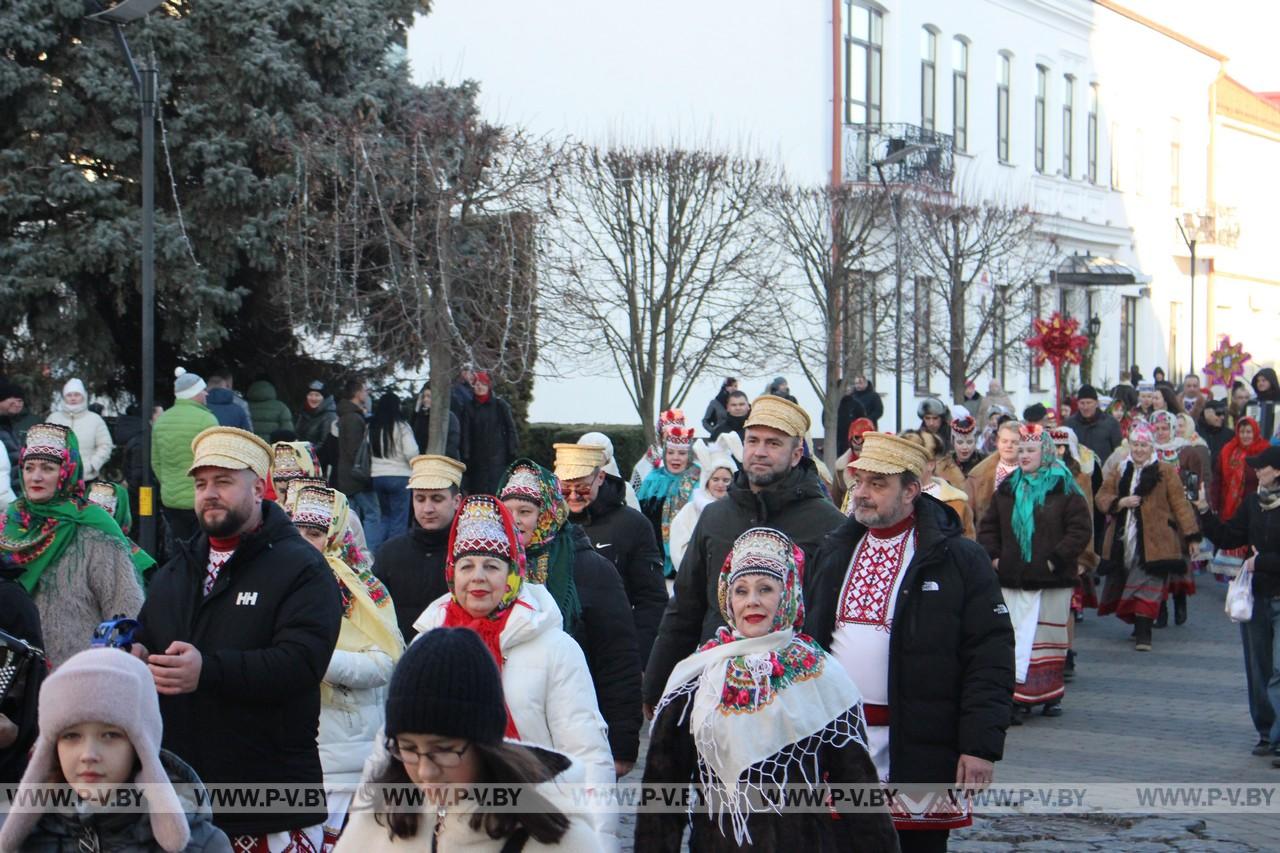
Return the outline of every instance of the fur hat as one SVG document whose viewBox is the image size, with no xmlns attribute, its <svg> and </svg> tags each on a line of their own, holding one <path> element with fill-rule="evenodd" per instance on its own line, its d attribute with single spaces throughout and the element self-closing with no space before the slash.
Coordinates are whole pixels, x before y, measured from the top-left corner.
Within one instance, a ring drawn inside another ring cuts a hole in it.
<svg viewBox="0 0 1280 853">
<path fill-rule="evenodd" d="M 936 416 L 943 417 L 949 414 L 949 409 L 942 401 L 931 397 L 923 400 L 919 403 L 917 410 L 917 416 L 921 418 L 927 416 Z"/>
<path fill-rule="evenodd" d="M 185 849 L 191 837 L 184 807 L 159 760 L 163 728 L 154 681 L 146 665 L 130 654 L 113 648 L 93 648 L 75 654 L 44 680 L 39 697 L 39 734 L 21 784 L 25 787 L 62 781 L 56 745 L 61 732 L 72 726 L 92 722 L 114 725 L 126 732 L 141 767 L 134 780 L 146 787 L 152 832 L 157 843 L 170 853 Z M 42 815 L 34 811 L 12 813 L 0 829 L 0 850 L 13 851 L 20 849 Z"/>
<path fill-rule="evenodd" d="M 1041 403 L 1037 402 L 1025 408 L 1023 414 L 1023 420 L 1030 423 L 1038 423 L 1044 420 L 1048 414 L 1047 408 Z"/>
</svg>

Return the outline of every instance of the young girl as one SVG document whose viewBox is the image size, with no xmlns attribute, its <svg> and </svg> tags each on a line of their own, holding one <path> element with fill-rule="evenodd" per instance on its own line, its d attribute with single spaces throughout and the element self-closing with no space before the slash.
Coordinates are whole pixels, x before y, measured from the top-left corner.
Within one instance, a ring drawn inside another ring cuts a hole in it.
<svg viewBox="0 0 1280 853">
<path fill-rule="evenodd" d="M 208 805 L 196 805 L 201 782 L 193 770 L 175 755 L 160 749 L 162 726 L 155 684 L 145 663 L 119 649 L 95 648 L 75 654 L 45 680 L 39 699 L 39 736 L 20 788 L 31 793 L 39 784 L 68 784 L 81 802 L 72 812 L 13 811 L 0 829 L 0 849 L 6 853 L 17 851 L 145 851 L 230 853 L 231 847 L 226 835 L 212 824 Z M 149 814 L 97 810 L 100 804 L 114 802 L 113 792 L 134 782 L 145 786 Z M 182 798 L 173 787 L 176 782 L 192 792 Z"/>
<path fill-rule="evenodd" d="M 414 784 L 432 801 L 448 801 L 441 795 L 447 788 L 500 783 L 526 785 L 549 781 L 571 767 L 570 759 L 553 751 L 503 741 L 509 717 L 497 665 L 479 635 L 467 628 L 437 628 L 421 635 L 404 653 L 392 676 L 386 708 L 385 754 L 375 754 L 371 777 L 374 785 Z M 523 814 L 478 811 L 475 799 L 461 799 L 453 804 L 418 812 L 354 810 L 334 853 L 378 853 L 384 851 L 524 851 L 560 850 L 587 853 L 603 850 L 595 833 L 579 820 L 569 818 L 548 801 Z"/>
</svg>

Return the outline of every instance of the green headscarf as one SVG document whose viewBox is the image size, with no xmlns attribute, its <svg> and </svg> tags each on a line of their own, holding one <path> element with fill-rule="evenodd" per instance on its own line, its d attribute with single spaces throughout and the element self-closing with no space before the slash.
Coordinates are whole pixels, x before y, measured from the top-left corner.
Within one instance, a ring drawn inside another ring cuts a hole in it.
<svg viewBox="0 0 1280 853">
<path fill-rule="evenodd" d="M 528 459 L 518 459 L 509 466 L 498 486 L 498 498 L 503 501 L 510 499 L 526 500 L 539 508 L 538 526 L 524 545 L 527 559 L 526 582 L 543 584 L 559 606 L 563 619 L 565 632 L 575 632 L 583 612 L 574 577 L 574 545 L 568 527 L 569 507 L 562 494 L 559 480 L 554 473 Z"/>
<path fill-rule="evenodd" d="M 1048 432 L 1036 426 L 1036 433 L 1028 435 L 1025 430 L 1021 438 L 1022 443 L 1032 443 L 1038 433 L 1042 453 L 1040 467 L 1034 472 L 1028 475 L 1019 467 L 1010 477 L 1010 484 L 1015 498 L 1012 520 L 1012 527 L 1018 542 L 1023 560 L 1028 561 L 1032 558 L 1032 542 L 1035 530 L 1035 512 L 1044 505 L 1045 499 L 1061 485 L 1065 494 L 1082 494 L 1069 469 L 1058 459 L 1055 446 Z"/>
<path fill-rule="evenodd" d="M 110 513 L 127 538 L 132 524 L 131 508 L 127 489 L 121 484 L 101 480 L 94 483 L 87 495 L 88 500 L 101 506 Z M 131 561 L 133 562 L 139 583 L 145 585 L 145 572 L 156 565 L 156 560 L 130 539 L 129 540 Z M 111 489 L 110 503 L 104 502 L 95 496 L 95 490 Z"/>
<path fill-rule="evenodd" d="M 73 431 L 60 425 L 40 424 L 30 429 L 19 459 L 20 466 L 30 457 L 56 461 L 60 468 L 55 494 L 47 501 L 36 503 L 22 496 L 7 507 L 0 539 L 0 565 L 22 570 L 19 581 L 28 592 L 34 592 L 44 571 L 61 557 L 73 540 L 81 525 L 96 529 L 127 546 L 132 546 L 115 519 L 100 506 L 88 502 L 84 496 L 83 470 L 77 440 Z"/>
</svg>

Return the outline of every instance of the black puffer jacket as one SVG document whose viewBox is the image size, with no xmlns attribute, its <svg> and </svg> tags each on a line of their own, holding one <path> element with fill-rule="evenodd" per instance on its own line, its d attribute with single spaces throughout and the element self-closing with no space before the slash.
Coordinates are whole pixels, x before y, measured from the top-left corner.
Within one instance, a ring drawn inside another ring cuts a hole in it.
<svg viewBox="0 0 1280 853">
<path fill-rule="evenodd" d="M 738 472 L 725 499 L 711 503 L 703 510 L 676 576 L 674 597 L 668 603 L 647 665 L 644 682 L 645 703 L 655 705 L 674 666 L 725 624 L 718 605 L 719 572 L 736 539 L 750 528 L 764 525 L 785 533 L 804 551 L 807 560 L 812 560 L 825 536 L 840 525 L 845 518 L 827 498 L 812 460 L 803 458 L 779 483 L 759 493 L 752 491 L 743 472 Z"/>
<path fill-rule="evenodd" d="M 1274 369 L 1267 367 L 1258 371 L 1251 381 L 1252 386 L 1256 395 L 1259 409 L 1258 421 L 1264 438 L 1271 439 L 1276 433 L 1278 416 L 1277 411 L 1280 407 L 1280 382 Z M 1264 391 L 1258 389 L 1258 378 L 1265 378 L 1269 384 L 1269 388 Z"/>
<path fill-rule="evenodd" d="M 518 446 L 518 435 L 510 407 L 504 399 L 492 394 L 484 403 L 474 399 L 468 402 L 460 415 L 461 429 L 460 453 L 467 468 L 463 476 L 463 491 L 468 494 L 493 494 L 507 467 L 516 457 Z"/>
<path fill-rule="evenodd" d="M 600 711 L 608 726 L 608 738 L 614 759 L 618 761 L 635 761 L 637 757 L 641 719 L 640 689 L 641 679 L 634 627 L 624 587 L 617 571 L 607 559 L 597 553 L 583 529 L 575 524 L 567 524 L 560 535 L 571 535 L 574 548 L 574 580 L 582 608 L 582 614 L 573 635 L 583 650 L 592 678 Z"/>
<path fill-rule="evenodd" d="M 613 563 L 621 577 L 631 609 L 636 632 L 641 667 L 647 661 L 665 608 L 669 599 L 662 572 L 663 558 L 654 536 L 652 526 L 642 513 L 626 505 L 624 481 L 607 474 L 595 500 L 589 505 L 586 512 L 571 516 L 571 521 L 581 526 L 598 553 Z"/>
<path fill-rule="evenodd" d="M 407 645 L 418 633 L 412 625 L 433 601 L 448 592 L 445 571 L 450 528 L 432 532 L 415 526 L 406 532 L 384 542 L 376 551 L 373 569 L 376 576 L 383 582 L 391 596 L 402 635 Z"/>
<path fill-rule="evenodd" d="M 243 538 L 234 554 L 223 567 L 208 597 L 201 594 L 209 555 L 208 537 L 202 533 L 180 545 L 172 559 L 155 573 L 138 620 L 143 623 L 138 638 L 150 652 L 163 652 L 175 640 L 193 644 L 203 657 L 198 686 L 194 693 L 159 697 L 164 726 L 163 746 L 186 760 L 206 783 L 262 783 L 323 784 L 317 741 L 321 683 L 336 644 L 342 616 L 339 587 L 323 556 L 301 537 L 284 511 L 271 501 L 264 501 L 262 527 Z M 327 817 L 324 807 L 313 813 L 226 813 L 215 815 L 215 823 L 230 835 L 270 833 L 318 824 Z"/>
<path fill-rule="evenodd" d="M 1253 593 L 1256 599 L 1269 599 L 1280 595 L 1280 508 L 1265 510 L 1259 501 L 1258 494 L 1254 492 L 1246 496 L 1240 510 L 1224 525 L 1214 513 L 1199 514 L 1200 525 L 1205 535 L 1220 548 L 1233 548 L 1250 546 L 1257 551 L 1254 562 Z"/>
<path fill-rule="evenodd" d="M 1005 731 L 1009 723 L 1014 683 L 1014 634 L 991 561 L 979 545 L 963 537 L 960 523 L 953 510 L 926 495 L 915 501 L 917 548 L 899 588 L 890 643 L 888 688 L 890 715 L 890 770 L 892 782 L 953 782 L 961 753 L 996 762 L 1002 757 Z M 852 518 L 828 538 L 805 580 L 806 629 L 820 645 L 830 650 L 839 600 L 855 548 L 867 529 Z"/>
<path fill-rule="evenodd" d="M 869 382 L 863 391 L 851 391 L 850 393 L 857 402 L 861 404 L 866 417 L 873 421 L 878 427 L 878 421 L 883 417 L 884 411 L 883 401 L 875 389 L 873 383 Z"/>
<path fill-rule="evenodd" d="M 37 660 L 29 665 L 22 684 L 15 683 L 0 706 L 0 712 L 19 728 L 17 738 L 9 747 L 0 750 L 0 783 L 16 785 L 20 781 L 28 762 L 28 755 L 38 733 L 38 696 L 47 668 L 44 660 Z M 6 567 L 0 571 L 0 630 L 39 649 L 44 648 L 39 612 L 29 593 L 17 582 L 23 569 Z"/>
</svg>

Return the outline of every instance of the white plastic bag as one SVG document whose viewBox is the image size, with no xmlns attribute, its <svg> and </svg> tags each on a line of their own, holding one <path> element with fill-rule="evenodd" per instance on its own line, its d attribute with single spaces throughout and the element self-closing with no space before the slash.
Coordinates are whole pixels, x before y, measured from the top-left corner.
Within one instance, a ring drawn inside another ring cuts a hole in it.
<svg viewBox="0 0 1280 853">
<path fill-rule="evenodd" d="M 1254 599 L 1252 591 L 1253 559 L 1247 560 L 1238 575 L 1230 581 L 1226 595 L 1225 611 L 1232 622 L 1239 623 L 1249 622 L 1252 616 Z"/>
</svg>

